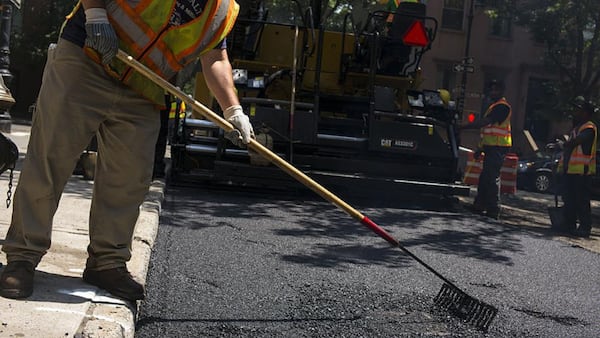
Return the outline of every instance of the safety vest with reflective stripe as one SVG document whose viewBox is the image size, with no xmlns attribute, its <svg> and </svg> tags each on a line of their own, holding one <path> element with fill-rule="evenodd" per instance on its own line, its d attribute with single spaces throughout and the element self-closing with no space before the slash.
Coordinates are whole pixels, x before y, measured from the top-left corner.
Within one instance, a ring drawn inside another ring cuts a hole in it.
<svg viewBox="0 0 600 338">
<path fill-rule="evenodd" d="M 510 147 L 512 146 L 511 123 L 512 108 L 505 98 L 502 98 L 490 105 L 485 114 L 484 117 L 490 114 L 495 107 L 499 105 L 506 105 L 509 109 L 508 117 L 500 124 L 496 123 L 490 124 L 481 128 L 481 139 L 480 146 L 499 146 Z"/>
<path fill-rule="evenodd" d="M 137 60 L 165 79 L 170 80 L 186 65 L 194 61 L 202 54 L 212 49 L 229 34 L 234 24 L 239 11 L 239 5 L 233 0 L 208 0 L 202 12 L 198 17 L 187 23 L 177 26 L 169 26 L 169 22 L 176 5 L 176 0 L 107 0 L 106 7 L 109 19 L 120 40 L 120 48 Z M 150 81 L 143 75 L 133 70 L 120 60 L 115 59 L 111 65 L 111 74 L 156 104 L 164 107 L 164 89 Z"/>
<path fill-rule="evenodd" d="M 387 10 L 391 12 L 395 12 L 401 2 L 407 2 L 418 3 L 421 1 L 419 0 L 393 0 L 393 5 L 388 5 Z M 393 17 L 394 17 L 393 13 L 390 13 L 387 18 L 386 20 L 389 24 L 390 23 L 393 21 Z"/>
<path fill-rule="evenodd" d="M 186 107 L 185 102 L 177 100 L 177 101 L 171 103 L 169 114 L 169 119 L 173 119 L 175 118 L 177 113 L 179 112 L 179 118 L 182 119 L 186 116 L 185 115 Z"/>
<path fill-rule="evenodd" d="M 594 132 L 594 139 L 592 144 L 591 153 L 588 155 L 584 154 L 581 144 L 574 148 L 569 159 L 566 172 L 567 174 L 590 175 L 594 175 L 596 172 L 596 153 L 597 131 L 596 125 L 593 122 L 589 121 L 572 130 L 571 135 L 571 139 L 576 138 L 580 133 L 586 129 L 592 129 Z M 563 160 L 564 157 L 559 160 L 559 172 L 561 172 L 564 165 Z M 585 171 L 586 165 L 589 170 Z"/>
</svg>

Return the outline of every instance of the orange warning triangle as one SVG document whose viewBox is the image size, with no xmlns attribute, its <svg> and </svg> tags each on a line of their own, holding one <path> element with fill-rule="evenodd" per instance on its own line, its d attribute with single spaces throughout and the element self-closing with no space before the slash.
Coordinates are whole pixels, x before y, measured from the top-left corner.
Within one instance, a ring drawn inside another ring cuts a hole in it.
<svg viewBox="0 0 600 338">
<path fill-rule="evenodd" d="M 415 20 L 404 35 L 402 39 L 405 45 L 425 47 L 429 44 L 429 39 L 426 32 L 425 28 L 422 22 L 418 20 Z"/>
</svg>

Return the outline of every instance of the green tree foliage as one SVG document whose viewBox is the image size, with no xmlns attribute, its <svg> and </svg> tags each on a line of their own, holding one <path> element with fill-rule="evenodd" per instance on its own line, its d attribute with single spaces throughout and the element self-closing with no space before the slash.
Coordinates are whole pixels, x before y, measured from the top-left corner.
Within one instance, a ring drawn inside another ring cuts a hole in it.
<svg viewBox="0 0 600 338">
<path fill-rule="evenodd" d="M 552 73 L 556 75 L 558 81 L 548 87 L 548 91 L 555 95 L 548 97 L 548 107 L 553 107 L 557 110 L 562 110 L 568 106 L 568 102 L 575 96 L 582 95 L 598 103 L 600 99 L 600 0 L 512 0 L 508 1 L 485 1 L 495 6 L 488 12 L 492 15 L 512 16 L 517 24 L 528 28 L 533 35 L 536 42 L 542 43 L 546 46 L 545 61 Z"/>
</svg>

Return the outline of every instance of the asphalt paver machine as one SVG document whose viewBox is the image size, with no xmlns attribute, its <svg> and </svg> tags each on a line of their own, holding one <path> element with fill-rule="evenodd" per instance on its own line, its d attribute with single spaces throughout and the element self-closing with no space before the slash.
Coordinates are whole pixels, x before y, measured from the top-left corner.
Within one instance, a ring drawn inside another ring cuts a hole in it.
<svg viewBox="0 0 600 338">
<path fill-rule="evenodd" d="M 422 57 L 431 47 L 437 31 L 437 20 L 426 15 L 425 5 L 416 3 L 402 3 L 397 12 L 373 11 L 368 13 L 362 23 L 355 24 L 352 12 L 338 18 L 337 29 L 327 28 L 328 19 L 339 7 L 323 10 L 321 1 L 312 1 L 305 7 L 298 1 L 290 1 L 292 10 L 286 18 L 273 18 L 264 1 L 239 1 L 241 9 L 235 28 L 228 38 L 228 51 L 240 100 L 254 127 L 258 141 L 305 173 L 326 185 L 376 189 L 379 184 L 387 189 L 393 187 L 409 192 L 421 192 L 448 195 L 468 195 L 469 188 L 459 183 L 457 123 L 459 116 L 446 90 L 421 90 L 422 74 L 419 66 Z M 296 184 L 293 180 L 259 156 L 231 144 L 215 124 L 198 116 L 191 115 L 175 121 L 176 127 L 171 139 L 171 169 L 169 175 L 171 182 L 205 182 L 282 187 Z M 208 90 L 201 71 L 196 75 L 195 98 L 212 109 L 219 110 Z"/>
</svg>

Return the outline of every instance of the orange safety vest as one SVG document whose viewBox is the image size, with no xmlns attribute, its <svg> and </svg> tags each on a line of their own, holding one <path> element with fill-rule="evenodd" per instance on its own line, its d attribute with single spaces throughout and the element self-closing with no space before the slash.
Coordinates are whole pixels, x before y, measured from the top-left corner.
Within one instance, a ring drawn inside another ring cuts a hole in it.
<svg viewBox="0 0 600 338">
<path fill-rule="evenodd" d="M 589 121 L 580 126 L 579 128 L 574 128 L 571 133 L 571 139 L 576 138 L 580 133 L 586 129 L 592 129 L 594 132 L 594 139 L 592 145 L 591 153 L 587 155 L 583 153 L 583 149 L 581 145 L 576 146 L 571 154 L 567 167 L 566 174 L 593 175 L 596 173 L 596 153 L 597 131 L 596 125 L 593 122 Z M 559 172 L 562 172 L 564 156 L 559 161 Z M 588 166 L 588 170 L 586 174 L 585 167 Z"/>
<path fill-rule="evenodd" d="M 168 25 L 176 4 L 176 0 L 110 0 L 105 2 L 108 17 L 120 40 L 120 48 L 131 56 L 145 65 L 157 74 L 167 80 L 171 80 L 186 65 L 194 61 L 201 55 L 211 50 L 228 35 L 232 28 L 239 12 L 239 5 L 233 0 L 209 0 L 200 16 L 185 24 L 172 27 Z M 143 75 L 132 69 L 120 60 L 115 59 L 107 70 L 114 76 L 159 106 L 164 107 L 164 89 L 150 81 Z M 93 52 L 91 56 L 96 59 L 98 55 Z M 77 10 L 78 3 L 73 13 Z"/>
<path fill-rule="evenodd" d="M 499 146 L 510 147 L 512 146 L 511 123 L 512 108 L 505 98 L 501 98 L 489 106 L 484 116 L 484 117 L 491 113 L 494 108 L 499 105 L 506 105 L 509 109 L 509 113 L 506 119 L 500 124 L 496 123 L 490 124 L 481 128 L 481 139 L 480 146 Z"/>
</svg>

